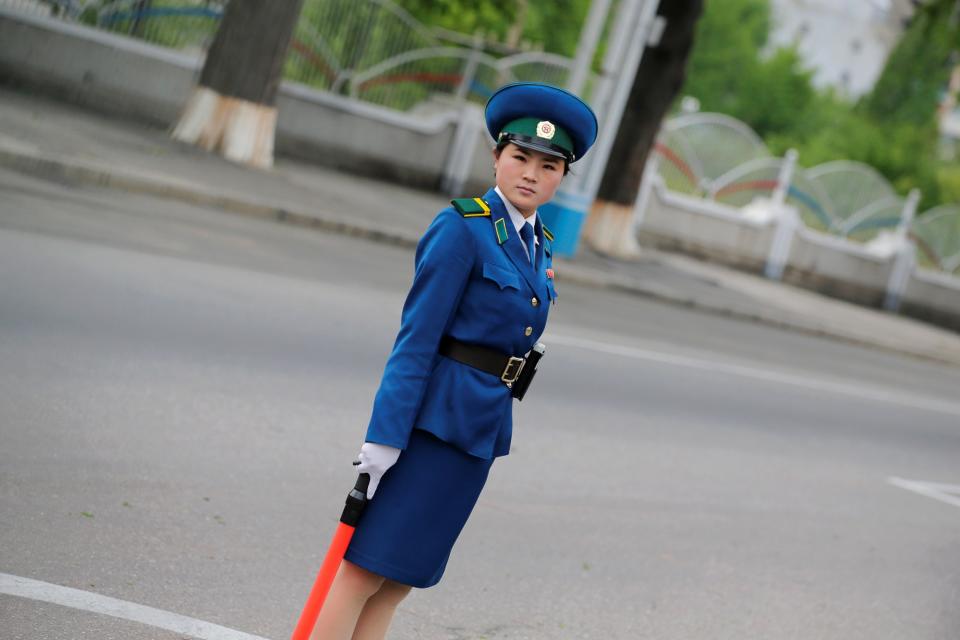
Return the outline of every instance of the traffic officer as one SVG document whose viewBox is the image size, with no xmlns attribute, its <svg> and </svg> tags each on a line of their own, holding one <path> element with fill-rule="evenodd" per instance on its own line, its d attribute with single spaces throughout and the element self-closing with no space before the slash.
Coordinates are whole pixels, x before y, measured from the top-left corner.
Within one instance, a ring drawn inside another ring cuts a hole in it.
<svg viewBox="0 0 960 640">
<path fill-rule="evenodd" d="M 429 588 L 441 579 L 452 547 L 477 500 L 494 459 L 509 453 L 512 431 L 512 399 L 524 391 L 534 368 L 525 366 L 545 326 L 549 309 L 557 297 L 552 266 L 552 235 L 537 215 L 537 207 L 550 201 L 571 164 L 584 156 L 597 137 L 597 119 L 588 104 L 562 89 L 539 83 L 515 83 L 500 88 L 486 103 L 486 127 L 496 143 L 493 155 L 496 185 L 480 197 L 456 199 L 436 216 L 417 246 L 413 282 L 403 308 L 399 334 L 385 368 L 359 458 L 359 473 L 370 473 L 368 503 L 315 628 L 313 639 L 383 639 L 397 605 L 412 587 Z"/>
</svg>

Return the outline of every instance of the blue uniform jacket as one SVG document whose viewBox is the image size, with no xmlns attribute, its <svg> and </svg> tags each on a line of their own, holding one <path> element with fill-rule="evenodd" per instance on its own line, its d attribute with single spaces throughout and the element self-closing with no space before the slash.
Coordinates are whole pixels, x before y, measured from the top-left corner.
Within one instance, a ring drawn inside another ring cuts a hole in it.
<svg viewBox="0 0 960 640">
<path fill-rule="evenodd" d="M 539 240 L 536 265 L 531 265 L 506 208 L 493 188 L 482 197 L 490 212 L 464 215 L 451 206 L 440 211 L 419 242 L 416 252 L 414 280 L 403 308 L 400 331 L 385 368 L 365 440 L 404 449 L 413 429 L 421 429 L 474 456 L 487 459 L 508 454 L 512 432 L 512 394 L 500 378 L 437 354 L 441 338 L 448 335 L 463 342 L 486 346 L 508 355 L 524 356 L 544 331 L 550 304 L 557 297 L 553 282 L 546 271 L 552 267 L 551 248 L 538 217 L 534 230 Z"/>
</svg>

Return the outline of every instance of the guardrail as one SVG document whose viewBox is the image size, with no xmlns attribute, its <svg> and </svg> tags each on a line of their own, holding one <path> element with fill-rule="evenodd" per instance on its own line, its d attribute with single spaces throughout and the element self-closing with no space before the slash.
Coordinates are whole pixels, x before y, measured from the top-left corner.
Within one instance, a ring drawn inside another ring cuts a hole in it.
<svg viewBox="0 0 960 640">
<path fill-rule="evenodd" d="M 284 78 L 351 98 L 403 111 L 421 109 L 438 99 L 484 103 L 495 88 L 507 82 L 534 79 L 560 85 L 565 84 L 573 61 L 551 53 L 514 51 L 476 37 L 428 28 L 390 0 L 307 0 L 295 31 L 284 68 Z M 72 21 L 171 48 L 202 53 L 213 40 L 227 0 L 0 0 L 0 7 Z"/>
<path fill-rule="evenodd" d="M 951 317 L 960 317 L 960 205 L 945 205 L 917 215 L 918 190 L 905 198 L 898 195 L 888 181 L 873 168 L 859 162 L 833 161 L 807 169 L 799 168 L 795 151 L 782 158 L 772 156 L 760 138 L 743 123 L 721 114 L 698 113 L 679 116 L 664 123 L 645 173 L 636 208 L 636 233 L 663 246 L 702 255 L 829 292 L 840 292 L 847 298 L 896 310 L 904 301 L 916 308 L 950 308 Z M 923 300 L 909 300 L 911 292 Z"/>
</svg>

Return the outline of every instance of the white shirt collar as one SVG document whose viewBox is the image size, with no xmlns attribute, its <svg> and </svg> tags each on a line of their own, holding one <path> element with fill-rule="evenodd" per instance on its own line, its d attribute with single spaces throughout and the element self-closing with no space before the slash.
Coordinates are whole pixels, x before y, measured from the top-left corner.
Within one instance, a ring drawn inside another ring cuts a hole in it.
<svg viewBox="0 0 960 640">
<path fill-rule="evenodd" d="M 536 211 L 529 218 L 525 218 L 513 204 L 502 193 L 498 186 L 495 186 L 495 191 L 500 198 L 508 212 L 518 235 L 523 224 L 530 224 L 535 229 L 535 224 L 538 214 Z M 539 245 L 539 240 L 534 232 L 534 239 L 535 245 Z"/>
</svg>

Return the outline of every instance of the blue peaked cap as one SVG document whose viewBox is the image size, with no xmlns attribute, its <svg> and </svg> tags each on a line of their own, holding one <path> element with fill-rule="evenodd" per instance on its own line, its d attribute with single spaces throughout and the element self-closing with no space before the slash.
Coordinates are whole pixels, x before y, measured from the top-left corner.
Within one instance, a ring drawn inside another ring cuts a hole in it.
<svg viewBox="0 0 960 640">
<path fill-rule="evenodd" d="M 549 121 L 565 130 L 571 138 L 574 148 L 574 161 L 583 157 L 596 140 L 598 129 L 597 119 L 591 108 L 580 98 L 562 89 L 542 83 L 521 82 L 506 85 L 497 90 L 488 100 L 485 111 L 486 125 L 491 136 L 496 140 L 505 126 L 519 118 L 537 118 Z"/>
</svg>

